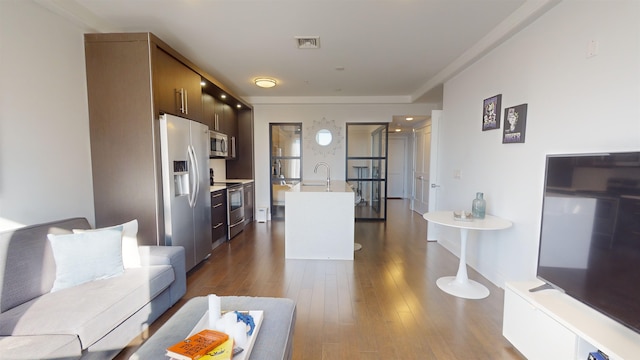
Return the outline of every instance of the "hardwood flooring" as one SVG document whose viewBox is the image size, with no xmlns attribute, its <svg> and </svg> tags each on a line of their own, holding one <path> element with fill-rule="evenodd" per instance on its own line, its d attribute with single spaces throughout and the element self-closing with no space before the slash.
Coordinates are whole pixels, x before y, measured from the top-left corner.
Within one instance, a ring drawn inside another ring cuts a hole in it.
<svg viewBox="0 0 640 360">
<path fill-rule="evenodd" d="M 442 292 L 436 285 L 436 278 L 447 275 L 456 275 L 458 259 L 438 243 L 426 241 L 426 222 L 417 214 L 410 211 L 408 200 L 388 200 L 388 218 L 386 222 L 356 222 L 356 241 L 363 245 L 362 250 L 356 252 L 354 261 L 312 260 L 284 260 L 284 222 L 253 223 L 231 241 L 215 249 L 210 258 L 189 273 L 187 295 L 150 327 L 151 334 L 191 297 L 209 294 L 287 297 L 297 301 L 297 316 L 294 339 L 293 359 L 403 359 L 524 359 L 502 336 L 502 316 L 504 292 L 469 268 L 469 277 L 487 286 L 492 291 L 488 298 L 480 300 L 461 299 Z M 117 359 L 126 359 L 136 348 L 136 341 L 119 355 Z"/>
</svg>

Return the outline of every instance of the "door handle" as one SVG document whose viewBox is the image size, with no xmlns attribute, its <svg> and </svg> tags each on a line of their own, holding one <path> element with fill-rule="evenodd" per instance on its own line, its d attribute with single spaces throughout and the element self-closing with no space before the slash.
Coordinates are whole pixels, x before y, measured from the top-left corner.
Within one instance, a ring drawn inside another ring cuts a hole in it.
<svg viewBox="0 0 640 360">
<path fill-rule="evenodd" d="M 201 174 L 200 173 L 198 157 L 193 146 L 191 146 L 191 149 L 194 161 L 195 166 L 196 180 L 196 191 L 194 195 L 193 205 L 194 209 L 197 203 L 200 191 Z"/>
<path fill-rule="evenodd" d="M 191 165 L 191 169 L 190 173 L 192 188 L 190 191 L 189 204 L 191 208 L 195 208 L 199 191 L 199 178 L 200 174 L 199 174 L 197 158 L 194 150 L 192 146 L 188 146 L 187 151 Z"/>
<path fill-rule="evenodd" d="M 432 188 L 438 188 L 441 186 L 433 183 L 429 186 Z"/>
</svg>

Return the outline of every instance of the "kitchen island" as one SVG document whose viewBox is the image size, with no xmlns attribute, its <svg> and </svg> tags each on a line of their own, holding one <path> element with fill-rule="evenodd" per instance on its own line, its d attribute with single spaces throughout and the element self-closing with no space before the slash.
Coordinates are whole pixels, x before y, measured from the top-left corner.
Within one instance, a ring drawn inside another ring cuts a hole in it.
<svg viewBox="0 0 640 360">
<path fill-rule="evenodd" d="M 354 192 L 350 185 L 343 181 L 332 181 L 328 190 L 325 182 L 308 183 L 304 181 L 294 186 L 285 193 L 285 259 L 320 259 L 353 260 L 354 248 Z"/>
</svg>

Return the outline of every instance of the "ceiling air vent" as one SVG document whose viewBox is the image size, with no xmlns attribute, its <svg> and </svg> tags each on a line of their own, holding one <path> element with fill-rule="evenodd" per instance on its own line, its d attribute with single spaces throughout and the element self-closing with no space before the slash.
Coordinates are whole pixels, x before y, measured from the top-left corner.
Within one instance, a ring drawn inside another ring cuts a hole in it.
<svg viewBox="0 0 640 360">
<path fill-rule="evenodd" d="M 297 42 L 297 47 L 300 49 L 318 49 L 320 46 L 319 36 L 296 36 L 295 38 Z"/>
</svg>

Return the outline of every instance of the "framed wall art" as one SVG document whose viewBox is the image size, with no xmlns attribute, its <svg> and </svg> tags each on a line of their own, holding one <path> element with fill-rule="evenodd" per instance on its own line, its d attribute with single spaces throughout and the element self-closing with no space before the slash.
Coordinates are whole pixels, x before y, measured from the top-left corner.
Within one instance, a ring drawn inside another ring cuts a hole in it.
<svg viewBox="0 0 640 360">
<path fill-rule="evenodd" d="M 499 129 L 500 127 L 501 101 L 502 96 L 503 95 L 499 94 L 492 97 L 488 98 L 483 101 L 483 111 L 482 130 L 484 131 L 488 130 Z"/>
<path fill-rule="evenodd" d="M 512 107 L 506 108 L 504 117 L 505 121 L 503 133 L 503 144 L 516 143 L 524 143 L 525 141 L 526 122 L 527 114 L 527 104 L 523 104 Z"/>
</svg>

